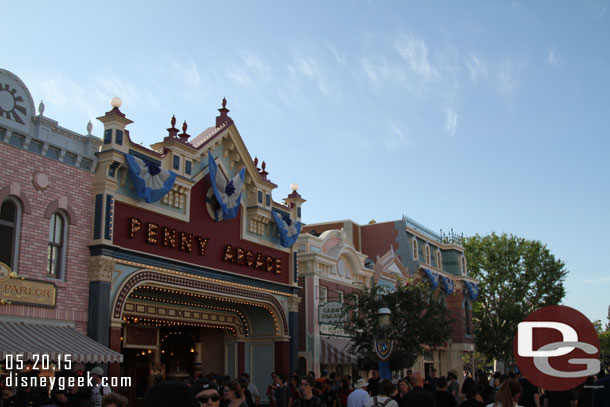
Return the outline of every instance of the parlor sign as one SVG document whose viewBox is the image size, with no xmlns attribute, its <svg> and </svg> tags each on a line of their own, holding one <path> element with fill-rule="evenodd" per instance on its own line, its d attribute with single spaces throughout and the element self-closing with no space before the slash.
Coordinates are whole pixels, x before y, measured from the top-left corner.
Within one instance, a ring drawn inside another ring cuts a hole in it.
<svg viewBox="0 0 610 407">
<path fill-rule="evenodd" d="M 46 307 L 54 307 L 56 302 L 56 289 L 55 284 L 31 280 L 20 277 L 5 264 L 0 262 L 0 301 L 3 303 L 13 303 L 35 305 Z"/>
</svg>

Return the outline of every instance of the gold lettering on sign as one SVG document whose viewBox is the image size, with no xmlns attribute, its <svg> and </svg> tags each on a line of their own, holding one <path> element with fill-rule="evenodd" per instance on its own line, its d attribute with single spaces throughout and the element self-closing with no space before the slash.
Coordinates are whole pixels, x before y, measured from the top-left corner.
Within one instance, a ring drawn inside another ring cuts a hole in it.
<svg viewBox="0 0 610 407">
<path fill-rule="evenodd" d="M 205 254 L 206 247 L 209 240 L 208 238 L 203 238 L 199 236 L 197 236 L 196 239 L 198 243 L 200 248 L 200 253 L 199 251 L 200 256 L 204 256 Z"/>
<path fill-rule="evenodd" d="M 180 250 L 186 252 L 192 252 L 192 243 L 193 235 L 188 233 L 182 232 L 179 233 L 180 246 Z"/>
<path fill-rule="evenodd" d="M 140 231 L 141 229 L 142 223 L 139 219 L 132 217 L 133 218 L 129 218 L 129 232 L 128 234 L 129 238 L 135 238 L 136 233 Z"/>
<path fill-rule="evenodd" d="M 176 248 L 177 244 L 177 232 L 175 229 L 171 229 L 167 227 L 162 227 L 162 234 L 163 238 L 162 245 L 164 247 Z"/>
<path fill-rule="evenodd" d="M 147 223 L 146 228 L 146 239 L 147 243 L 154 244 L 158 243 L 157 231 L 159 227 L 160 226 L 156 224 L 151 222 L 152 223 Z"/>
<path fill-rule="evenodd" d="M 45 306 L 55 306 L 56 290 L 55 286 L 53 284 L 49 283 L 27 280 L 18 277 L 5 280 L 0 286 L 0 298 L 14 303 L 29 304 Z"/>
</svg>

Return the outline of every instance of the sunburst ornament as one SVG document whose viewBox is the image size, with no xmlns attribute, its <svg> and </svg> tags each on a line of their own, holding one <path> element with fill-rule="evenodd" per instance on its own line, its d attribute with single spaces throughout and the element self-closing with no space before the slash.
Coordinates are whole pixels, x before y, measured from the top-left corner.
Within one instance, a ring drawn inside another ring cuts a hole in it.
<svg viewBox="0 0 610 407">
<path fill-rule="evenodd" d="M 0 83 L 0 117 L 3 116 L 20 124 L 25 125 L 25 123 L 22 116 L 26 116 L 26 108 L 22 104 L 24 101 L 23 97 L 17 94 L 17 90 L 8 84 Z"/>
</svg>

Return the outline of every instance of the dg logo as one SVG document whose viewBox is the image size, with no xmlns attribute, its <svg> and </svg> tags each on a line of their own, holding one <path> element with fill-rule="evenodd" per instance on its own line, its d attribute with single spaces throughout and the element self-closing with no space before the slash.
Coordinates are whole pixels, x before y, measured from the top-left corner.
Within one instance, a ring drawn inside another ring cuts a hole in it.
<svg viewBox="0 0 610 407">
<path fill-rule="evenodd" d="M 516 362 L 522 374 L 532 383 L 547 390 L 563 391 L 573 388 L 585 381 L 588 376 L 598 373 L 600 369 L 599 352 L 599 340 L 595 329 L 590 321 L 582 313 L 572 308 L 558 305 L 541 308 L 529 315 L 523 322 L 519 323 L 513 346 Z"/>
</svg>

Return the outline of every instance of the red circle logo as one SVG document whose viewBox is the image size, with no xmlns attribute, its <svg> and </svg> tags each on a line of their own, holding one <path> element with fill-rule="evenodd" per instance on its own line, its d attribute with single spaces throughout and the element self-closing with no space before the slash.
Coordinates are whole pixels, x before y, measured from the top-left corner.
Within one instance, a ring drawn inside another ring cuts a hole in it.
<svg viewBox="0 0 610 407">
<path fill-rule="evenodd" d="M 584 382 L 588 376 L 598 373 L 600 369 L 599 354 L 599 339 L 594 327 L 587 317 L 575 309 L 565 306 L 556 305 L 542 308 L 535 311 L 519 324 L 517 332 L 515 336 L 513 349 L 517 364 L 521 372 L 531 383 L 546 390 L 559 391 L 571 389 Z"/>
</svg>

